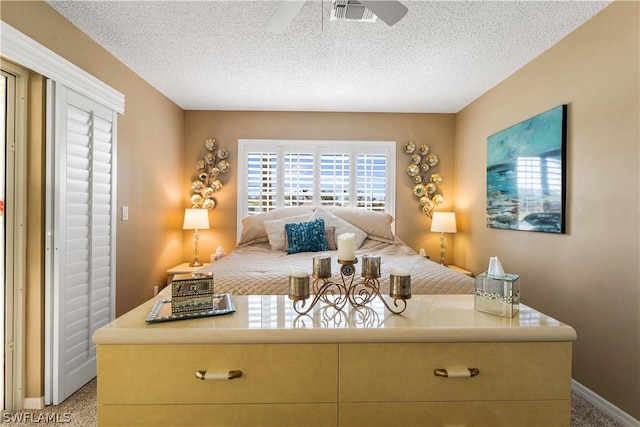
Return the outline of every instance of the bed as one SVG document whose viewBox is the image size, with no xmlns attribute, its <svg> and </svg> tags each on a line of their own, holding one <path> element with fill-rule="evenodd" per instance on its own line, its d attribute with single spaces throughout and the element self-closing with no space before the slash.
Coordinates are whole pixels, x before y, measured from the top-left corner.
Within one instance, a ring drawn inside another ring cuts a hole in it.
<svg viewBox="0 0 640 427">
<path fill-rule="evenodd" d="M 258 294 L 263 295 L 286 295 L 288 291 L 288 276 L 291 268 L 312 272 L 312 259 L 314 255 L 326 254 L 331 256 L 333 277 L 339 281 L 340 267 L 338 263 L 337 236 L 347 233 L 355 234 L 356 256 L 360 261 L 362 255 L 376 255 L 381 257 L 381 272 L 380 285 L 382 294 L 388 294 L 390 269 L 394 268 L 407 270 L 411 276 L 411 294 L 471 294 L 474 288 L 474 279 L 468 276 L 449 269 L 418 254 L 393 234 L 391 226 L 393 219 L 389 214 L 348 208 L 322 207 L 314 208 L 294 207 L 276 210 L 246 217 L 242 222 L 242 232 L 238 245 L 229 255 L 203 268 L 200 272 L 213 272 L 216 292 L 240 295 Z M 323 240 L 317 234 L 309 236 L 309 228 L 312 223 L 317 233 L 319 225 L 324 233 Z M 310 252 L 305 244 L 314 245 L 319 240 L 326 241 L 326 247 L 312 247 Z M 360 277 L 361 261 L 356 266 L 356 277 Z M 292 231 L 295 227 L 302 230 L 297 234 Z"/>
</svg>

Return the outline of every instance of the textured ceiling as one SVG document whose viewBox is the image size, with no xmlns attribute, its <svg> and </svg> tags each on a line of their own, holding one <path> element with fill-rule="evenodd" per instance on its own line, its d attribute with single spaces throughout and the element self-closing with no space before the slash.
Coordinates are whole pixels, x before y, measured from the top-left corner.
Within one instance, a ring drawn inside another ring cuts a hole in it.
<svg viewBox="0 0 640 427">
<path fill-rule="evenodd" d="M 382 22 L 368 23 L 329 21 L 330 0 L 308 0 L 284 34 L 271 34 L 262 28 L 279 5 L 279 1 L 166 1 L 47 1 L 51 6 L 149 83 L 185 110 L 355 111 L 370 112 L 457 112 L 553 45 L 608 5 L 608 1 L 402 1 L 410 10 L 397 25 L 389 27 Z"/>
</svg>

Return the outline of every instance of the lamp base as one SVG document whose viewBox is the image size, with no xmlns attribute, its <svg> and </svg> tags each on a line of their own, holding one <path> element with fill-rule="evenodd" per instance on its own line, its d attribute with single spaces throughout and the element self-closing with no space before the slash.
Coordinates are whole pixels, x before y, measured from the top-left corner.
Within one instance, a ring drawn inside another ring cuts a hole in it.
<svg viewBox="0 0 640 427">
<path fill-rule="evenodd" d="M 440 242 L 440 265 L 445 265 L 445 233 L 443 232 L 441 233 Z"/>
<path fill-rule="evenodd" d="M 193 262 L 188 265 L 191 267 L 202 267 L 203 265 L 199 260 L 198 251 L 199 235 L 197 227 L 194 232 L 194 245 Z"/>
</svg>

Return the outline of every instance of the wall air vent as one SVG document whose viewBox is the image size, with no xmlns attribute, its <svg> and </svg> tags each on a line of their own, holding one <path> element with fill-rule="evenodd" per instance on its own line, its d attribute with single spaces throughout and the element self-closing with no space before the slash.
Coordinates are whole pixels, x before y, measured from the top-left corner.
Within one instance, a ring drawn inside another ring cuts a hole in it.
<svg viewBox="0 0 640 427">
<path fill-rule="evenodd" d="M 331 16 L 329 20 L 340 20 L 364 22 L 375 22 L 377 18 L 372 12 L 356 0 L 332 0 Z"/>
</svg>

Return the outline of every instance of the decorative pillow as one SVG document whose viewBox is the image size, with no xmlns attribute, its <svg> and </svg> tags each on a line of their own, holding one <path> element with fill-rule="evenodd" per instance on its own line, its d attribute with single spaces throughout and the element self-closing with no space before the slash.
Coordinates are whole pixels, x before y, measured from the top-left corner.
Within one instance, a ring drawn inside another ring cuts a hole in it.
<svg viewBox="0 0 640 427">
<path fill-rule="evenodd" d="M 328 250 L 337 250 L 335 234 L 335 227 L 331 226 L 325 228 L 325 236 L 327 244 Z M 288 251 L 288 239 L 286 231 L 284 233 L 285 242 L 284 249 L 285 252 Z"/>
<path fill-rule="evenodd" d="M 270 243 L 272 250 L 276 250 L 283 251 L 285 243 L 284 235 L 285 233 L 285 225 L 291 223 L 299 223 L 306 222 L 313 219 L 311 214 L 295 216 L 276 220 L 264 221 L 263 225 L 266 231 L 269 243 Z"/>
<path fill-rule="evenodd" d="M 335 235 L 338 236 L 345 233 L 353 233 L 355 238 L 355 250 L 359 249 L 367 237 L 367 233 L 354 225 L 340 218 L 323 208 L 318 207 L 314 211 L 312 218 L 322 218 L 327 226 L 335 226 Z"/>
<path fill-rule="evenodd" d="M 391 226 L 394 219 L 390 214 L 383 212 L 370 211 L 361 209 L 340 207 L 330 207 L 328 206 L 323 208 L 340 218 L 352 224 L 367 233 L 370 238 L 389 243 L 394 243 L 394 237 Z"/>
<path fill-rule="evenodd" d="M 240 240 L 238 243 L 239 246 L 252 244 L 256 243 L 267 242 L 268 238 L 266 231 L 264 227 L 264 222 L 270 220 L 275 220 L 312 213 L 313 209 L 308 207 L 290 207 L 288 208 L 281 208 L 266 212 L 245 217 L 242 221 L 242 232 Z"/>
<path fill-rule="evenodd" d="M 286 223 L 285 228 L 287 236 L 288 247 L 287 254 L 293 254 L 303 252 L 316 252 L 328 250 L 325 234 L 325 224 L 323 219 L 316 219 L 312 221 L 300 223 Z"/>
</svg>

